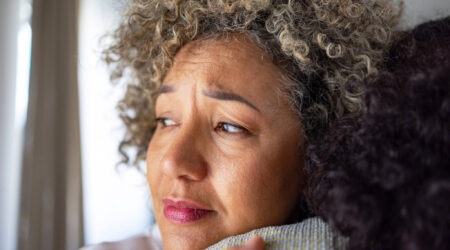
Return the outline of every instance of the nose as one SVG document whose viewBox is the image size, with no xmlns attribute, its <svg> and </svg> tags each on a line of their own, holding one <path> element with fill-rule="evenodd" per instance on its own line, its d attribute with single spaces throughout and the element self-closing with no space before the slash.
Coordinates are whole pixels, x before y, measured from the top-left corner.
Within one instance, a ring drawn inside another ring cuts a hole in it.
<svg viewBox="0 0 450 250">
<path fill-rule="evenodd" d="M 207 174 L 207 164 L 204 157 L 205 151 L 202 150 L 202 143 L 208 143 L 204 140 L 202 140 L 201 132 L 200 130 L 187 127 L 180 127 L 178 131 L 176 131 L 161 160 L 161 166 L 165 175 L 174 178 L 193 181 L 199 181 L 205 178 Z"/>
</svg>

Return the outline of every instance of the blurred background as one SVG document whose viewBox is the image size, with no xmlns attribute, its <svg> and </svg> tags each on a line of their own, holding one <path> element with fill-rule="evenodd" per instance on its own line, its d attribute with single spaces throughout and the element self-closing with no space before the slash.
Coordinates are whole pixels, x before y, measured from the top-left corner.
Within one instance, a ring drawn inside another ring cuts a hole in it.
<svg viewBox="0 0 450 250">
<path fill-rule="evenodd" d="M 48 250 L 77 249 L 83 245 L 118 240 L 144 232 L 155 222 L 152 216 L 150 197 L 145 178 L 138 170 L 115 167 L 120 158 L 116 149 L 125 130 L 117 116 L 115 105 L 124 90 L 124 85 L 110 85 L 107 69 L 100 60 L 102 46 L 100 42 L 103 35 L 111 31 L 119 22 L 127 1 L 111 0 L 0 0 L 0 250 Z M 402 29 L 410 28 L 419 23 L 450 15 L 450 0 L 404 0 L 405 9 L 401 24 Z"/>
</svg>

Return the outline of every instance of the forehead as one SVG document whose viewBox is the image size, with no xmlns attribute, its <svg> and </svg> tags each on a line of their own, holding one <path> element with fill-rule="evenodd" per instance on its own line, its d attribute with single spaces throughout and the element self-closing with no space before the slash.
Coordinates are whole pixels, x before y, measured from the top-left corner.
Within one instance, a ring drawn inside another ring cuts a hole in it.
<svg viewBox="0 0 450 250">
<path fill-rule="evenodd" d="M 271 94 L 276 93 L 272 91 L 281 87 L 281 72 L 278 67 L 274 65 L 265 52 L 245 35 L 239 34 L 214 40 L 198 41 L 191 42 L 185 45 L 176 55 L 173 65 L 164 79 L 164 84 L 168 83 L 177 85 L 179 84 L 193 82 L 224 90 L 239 92 L 243 91 L 243 88 L 255 90 L 261 94 L 266 91 Z"/>
</svg>

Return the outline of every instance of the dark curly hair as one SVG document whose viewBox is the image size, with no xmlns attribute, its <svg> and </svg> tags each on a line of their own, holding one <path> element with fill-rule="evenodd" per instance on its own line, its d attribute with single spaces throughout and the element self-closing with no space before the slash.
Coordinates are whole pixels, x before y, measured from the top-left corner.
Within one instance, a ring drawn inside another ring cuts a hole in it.
<svg viewBox="0 0 450 250">
<path fill-rule="evenodd" d="M 366 95 L 367 110 L 363 113 L 347 115 L 338 120 L 322 141 L 308 148 L 306 168 L 310 178 L 309 202 L 313 211 L 349 238 L 349 249 L 450 249 L 450 157 L 450 17 L 421 25 L 405 35 L 391 50 L 388 62 L 389 71 L 381 74 L 375 85 L 368 88 Z"/>
</svg>

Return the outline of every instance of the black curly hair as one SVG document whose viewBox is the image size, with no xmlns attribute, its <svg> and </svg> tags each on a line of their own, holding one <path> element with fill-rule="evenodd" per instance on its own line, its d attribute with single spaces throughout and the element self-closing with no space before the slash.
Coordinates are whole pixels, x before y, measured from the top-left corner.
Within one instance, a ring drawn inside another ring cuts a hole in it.
<svg viewBox="0 0 450 250">
<path fill-rule="evenodd" d="M 405 34 L 391 50 L 387 64 L 390 71 L 381 74 L 377 82 L 367 89 L 366 98 L 367 109 L 364 113 L 347 115 L 337 121 L 324 139 L 308 148 L 306 168 L 309 178 L 309 204 L 312 210 L 344 235 L 349 236 L 349 249 L 450 249 L 450 145 L 450 16 L 444 19 L 423 24 Z"/>
</svg>

